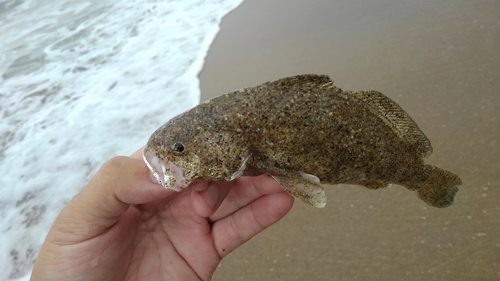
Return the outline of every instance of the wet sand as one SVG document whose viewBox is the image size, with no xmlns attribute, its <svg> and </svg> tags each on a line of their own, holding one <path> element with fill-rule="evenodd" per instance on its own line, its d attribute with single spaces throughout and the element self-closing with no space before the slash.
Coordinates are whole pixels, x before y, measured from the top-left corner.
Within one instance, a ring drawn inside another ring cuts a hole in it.
<svg viewBox="0 0 500 281">
<path fill-rule="evenodd" d="M 427 162 L 458 174 L 463 182 L 452 206 L 444 210 L 428 206 L 413 193 L 400 186 L 374 191 L 358 186 L 334 186 L 326 190 L 328 203 L 325 209 L 316 209 L 297 201 L 290 214 L 224 259 L 213 280 L 500 280 L 500 2 L 494 1 L 392 1 L 314 1 L 248 0 L 223 19 L 220 33 L 212 46 L 201 74 L 202 100 L 244 87 L 296 74 L 318 73 L 331 75 L 338 87 L 347 90 L 375 89 L 397 101 L 412 117 L 431 141 L 435 151 Z"/>
</svg>

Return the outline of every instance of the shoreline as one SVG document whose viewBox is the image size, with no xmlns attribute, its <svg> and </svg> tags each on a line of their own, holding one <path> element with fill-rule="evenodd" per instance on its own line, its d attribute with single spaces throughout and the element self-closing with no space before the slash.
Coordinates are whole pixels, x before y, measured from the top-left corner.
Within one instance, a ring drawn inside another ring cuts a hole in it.
<svg viewBox="0 0 500 281">
<path fill-rule="evenodd" d="M 338 185 L 325 190 L 329 204 L 320 211 L 297 201 L 290 214 L 223 260 L 213 280 L 256 280 L 450 280 L 497 279 L 500 275 L 498 260 L 498 234 L 500 227 L 497 203 L 500 196 L 500 162 L 498 117 L 500 113 L 500 59 L 498 55 L 500 4 L 491 1 L 469 2 L 394 1 L 384 0 L 359 5 L 345 0 L 308 3 L 296 0 L 286 2 L 255 0 L 246 1 L 223 18 L 220 31 L 210 49 L 200 75 L 201 101 L 242 88 L 289 76 L 308 73 L 327 74 L 344 90 L 377 90 L 397 102 L 414 120 L 431 141 L 434 152 L 425 162 L 459 174 L 463 182 L 452 206 L 445 209 L 432 208 L 419 200 L 415 194 L 400 186 L 374 191 L 356 186 Z"/>
</svg>

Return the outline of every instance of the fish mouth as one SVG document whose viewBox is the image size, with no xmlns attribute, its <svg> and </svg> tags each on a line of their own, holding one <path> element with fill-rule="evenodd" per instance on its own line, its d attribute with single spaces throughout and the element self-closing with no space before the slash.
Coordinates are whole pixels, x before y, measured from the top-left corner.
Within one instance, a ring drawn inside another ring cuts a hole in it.
<svg viewBox="0 0 500 281">
<path fill-rule="evenodd" d="M 173 163 L 164 161 L 157 156 L 149 149 L 146 147 L 143 151 L 143 158 L 151 173 L 159 184 L 163 186 L 167 189 L 170 189 L 178 192 L 187 187 L 186 180 L 184 176 L 183 171 Z"/>
</svg>

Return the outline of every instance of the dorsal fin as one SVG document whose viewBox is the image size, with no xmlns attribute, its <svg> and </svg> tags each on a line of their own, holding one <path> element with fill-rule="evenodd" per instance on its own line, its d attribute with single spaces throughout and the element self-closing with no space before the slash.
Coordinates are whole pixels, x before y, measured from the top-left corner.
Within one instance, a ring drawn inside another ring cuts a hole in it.
<svg viewBox="0 0 500 281">
<path fill-rule="evenodd" d="M 264 84 L 269 84 L 275 86 L 287 88 L 300 87 L 306 86 L 313 87 L 319 87 L 327 85 L 332 85 L 333 82 L 328 75 L 307 74 L 303 75 L 298 75 L 290 77 L 284 78 L 274 81 L 266 83 Z"/>
<path fill-rule="evenodd" d="M 404 140 L 414 148 L 420 156 L 424 158 L 429 156 L 432 152 L 432 147 L 428 139 L 409 115 L 396 103 L 381 93 L 376 91 L 359 91 L 355 92 L 348 92 L 348 95 L 366 104 L 371 112 L 375 114 L 398 135 L 400 139 Z"/>
</svg>

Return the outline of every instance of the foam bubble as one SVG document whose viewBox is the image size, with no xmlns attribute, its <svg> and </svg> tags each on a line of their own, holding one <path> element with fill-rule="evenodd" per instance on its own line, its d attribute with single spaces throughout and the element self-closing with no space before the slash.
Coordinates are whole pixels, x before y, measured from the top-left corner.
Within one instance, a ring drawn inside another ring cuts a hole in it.
<svg viewBox="0 0 500 281">
<path fill-rule="evenodd" d="M 0 164 L 0 280 L 28 280 L 33 261 L 50 226 L 63 206 L 89 179 L 106 160 L 116 155 L 128 155 L 144 144 L 151 133 L 164 122 L 199 102 L 199 83 L 197 76 L 203 64 L 206 53 L 218 30 L 218 24 L 223 16 L 238 5 L 243 0 L 195 1 L 124 0 L 112 1 L 84 1 L 18 0 L 0 2 L 0 75 Z"/>
</svg>

